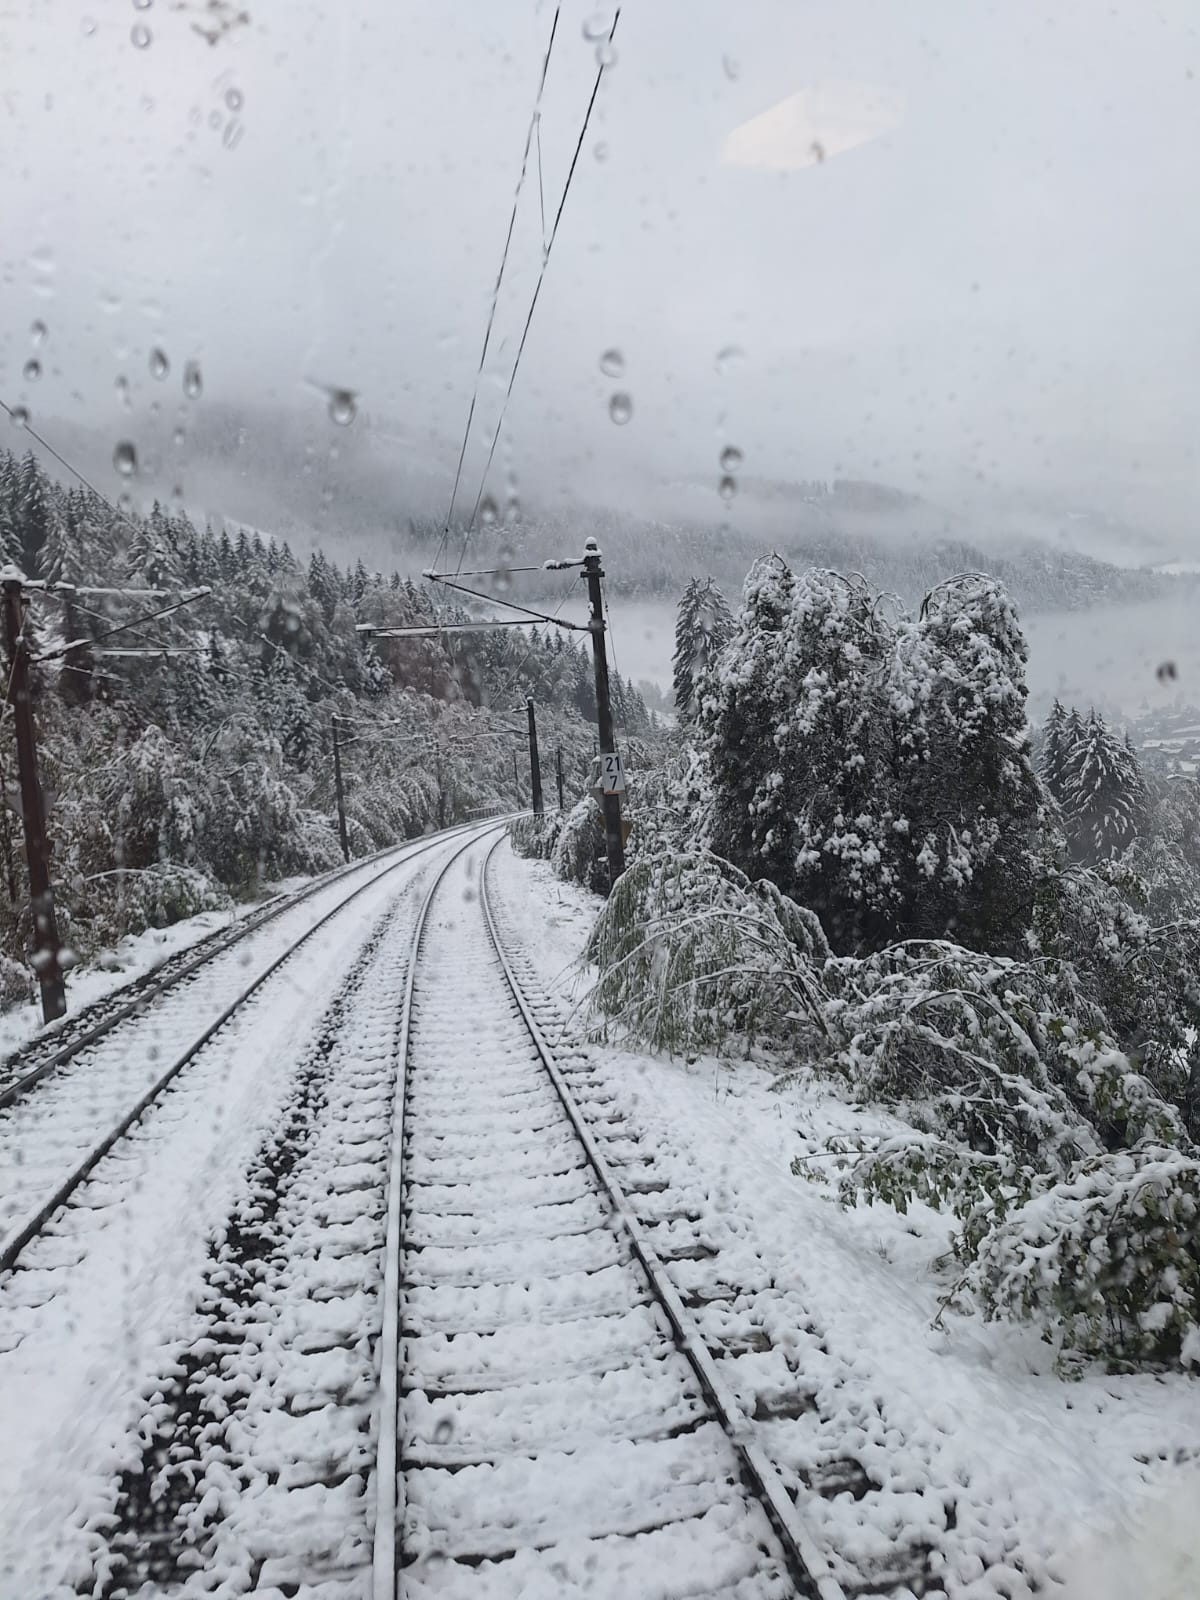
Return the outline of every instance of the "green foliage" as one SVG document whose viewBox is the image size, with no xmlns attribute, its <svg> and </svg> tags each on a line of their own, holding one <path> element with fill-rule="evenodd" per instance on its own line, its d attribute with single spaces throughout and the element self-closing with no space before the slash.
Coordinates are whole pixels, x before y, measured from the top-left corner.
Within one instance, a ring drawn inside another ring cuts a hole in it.
<svg viewBox="0 0 1200 1600">
<path fill-rule="evenodd" d="M 643 857 L 630 865 L 611 894 L 589 940 L 586 957 L 601 969 L 592 999 L 613 1025 L 660 1049 L 689 1055 L 728 1044 L 732 1039 L 782 1038 L 801 1017 L 811 1025 L 820 1023 L 811 995 L 811 965 L 828 953 L 817 919 L 782 897 L 772 884 L 751 884 L 735 866 L 704 851 Z"/>
<path fill-rule="evenodd" d="M 550 860 L 553 856 L 564 825 L 564 819 L 558 812 L 549 812 L 541 817 L 526 815 L 515 820 L 509 827 L 509 837 L 513 851 L 524 858 Z"/>
</svg>

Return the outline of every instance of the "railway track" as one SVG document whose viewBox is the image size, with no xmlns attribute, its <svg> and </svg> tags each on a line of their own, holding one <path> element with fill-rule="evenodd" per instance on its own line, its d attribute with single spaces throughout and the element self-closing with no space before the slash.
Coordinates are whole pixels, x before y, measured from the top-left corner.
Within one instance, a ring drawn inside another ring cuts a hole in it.
<svg viewBox="0 0 1200 1600">
<path fill-rule="evenodd" d="M 52 1035 L 52 1050 L 33 1050 L 33 1061 L 12 1077 L 0 1105 L 0 1274 L 12 1268 L 30 1243 L 108 1154 L 213 1038 L 306 943 L 389 874 L 442 845 L 444 836 L 403 846 L 312 884 L 249 924 L 244 924 L 127 1000 L 115 996 L 99 1016 L 80 1016 L 80 1027 L 66 1040 Z"/>
<path fill-rule="evenodd" d="M 638 1158 L 620 1175 L 593 1138 L 517 985 L 486 898 L 483 849 L 469 839 L 438 869 L 418 907 L 409 901 L 363 958 L 357 1012 L 333 1007 L 298 1075 L 297 1099 L 263 1148 L 209 1264 L 196 1327 L 150 1393 L 116 1496 L 93 1521 L 91 1579 L 77 1591 L 111 1600 L 258 1590 L 329 1600 L 589 1594 L 765 1600 L 796 1594 L 841 1600 L 841 1592 L 695 1330 L 625 1193 L 643 1179 Z"/>
<path fill-rule="evenodd" d="M 366 859 L 352 862 L 291 893 L 274 896 L 260 908 L 163 961 L 153 969 L 50 1026 L 30 1042 L 0 1061 L 0 1111 L 16 1102 L 43 1079 L 124 1022 L 142 1016 L 160 997 L 201 973 L 225 953 L 241 945 L 261 929 L 281 919 L 349 879 L 367 878 L 396 857 L 414 849 L 413 840 Z M 444 830 L 447 838 L 463 829 Z M 479 824 L 464 824 L 467 830 Z"/>
</svg>

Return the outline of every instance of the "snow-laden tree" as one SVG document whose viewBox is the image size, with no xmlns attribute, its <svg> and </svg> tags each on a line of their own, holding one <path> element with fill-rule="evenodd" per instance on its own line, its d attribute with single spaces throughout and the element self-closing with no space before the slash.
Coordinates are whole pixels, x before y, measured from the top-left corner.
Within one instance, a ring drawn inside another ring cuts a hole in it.
<svg viewBox="0 0 1200 1600">
<path fill-rule="evenodd" d="M 954 936 L 974 945 L 1013 946 L 1028 923 L 1039 822 L 1039 794 L 1025 728 L 1025 648 L 1014 610 L 1000 586 L 985 578 L 961 578 L 932 592 L 919 618 L 891 622 L 862 582 L 816 569 L 796 576 L 776 557 L 752 570 L 734 633 L 702 691 L 699 730 L 712 788 L 711 846 L 749 875 L 769 877 L 785 893 L 818 912 L 836 949 L 874 948 L 897 936 Z"/>
<path fill-rule="evenodd" d="M 1073 733 L 1065 753 L 1061 803 L 1068 847 L 1073 859 L 1088 865 L 1111 859 L 1129 847 L 1145 827 L 1148 798 L 1141 767 L 1130 744 L 1112 733 L 1094 709 Z"/>
<path fill-rule="evenodd" d="M 673 670 L 675 706 L 680 720 L 693 720 L 698 709 L 697 689 L 701 679 L 716 659 L 733 631 L 733 621 L 727 601 L 713 578 L 693 579 L 687 584 L 677 608 Z"/>
<path fill-rule="evenodd" d="M 888 678 L 897 797 L 907 840 L 905 930 L 912 936 L 955 938 L 975 948 L 1012 950 L 1019 945 L 1031 915 L 1041 796 L 1033 769 L 1026 719 L 1025 643 L 1013 605 L 1001 586 L 987 577 L 968 575 L 938 586 L 926 597 L 918 620 L 899 625 Z"/>
</svg>

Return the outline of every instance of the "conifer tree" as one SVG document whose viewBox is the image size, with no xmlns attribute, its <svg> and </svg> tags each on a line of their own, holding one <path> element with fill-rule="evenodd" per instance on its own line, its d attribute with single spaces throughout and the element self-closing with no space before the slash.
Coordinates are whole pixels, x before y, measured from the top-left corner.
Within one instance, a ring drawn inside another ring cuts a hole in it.
<svg viewBox="0 0 1200 1600">
<path fill-rule="evenodd" d="M 675 638 L 676 644 L 673 664 L 675 702 L 680 720 L 693 721 L 697 710 L 697 690 L 700 680 L 719 654 L 733 631 L 733 621 L 729 607 L 720 589 L 711 578 L 693 579 L 687 585 L 678 605 Z"/>
</svg>

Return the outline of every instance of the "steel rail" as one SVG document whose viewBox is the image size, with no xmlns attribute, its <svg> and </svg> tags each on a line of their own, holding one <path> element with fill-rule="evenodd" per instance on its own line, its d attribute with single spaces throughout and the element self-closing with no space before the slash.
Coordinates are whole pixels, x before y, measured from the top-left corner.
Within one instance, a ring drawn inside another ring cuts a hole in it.
<svg viewBox="0 0 1200 1600">
<path fill-rule="evenodd" d="M 38 1037 L 0 1062 L 0 1074 L 19 1063 L 21 1059 L 86 1020 L 89 1014 L 117 1002 L 117 1007 L 73 1035 L 43 1060 L 0 1087 L 0 1110 L 11 1105 L 35 1084 L 128 1019 L 138 1016 L 153 1002 L 254 933 L 331 886 L 399 852 L 420 853 L 426 846 L 424 840 L 409 840 L 341 867 L 288 895 L 274 897 L 267 905 L 231 926 L 214 932 L 177 968 L 155 980 L 162 966 L 101 997 L 80 1012 L 67 1016 L 57 1028 Z M 437 838 L 451 837 L 456 833 L 479 825 L 474 821 L 438 832 Z M 128 992 L 133 997 L 122 1002 L 119 997 Z"/>
<path fill-rule="evenodd" d="M 24 1248 L 39 1234 L 51 1217 L 64 1205 L 103 1159 L 154 1103 L 159 1096 L 232 1017 L 284 964 L 305 946 L 312 937 L 361 896 L 391 874 L 447 840 L 445 833 L 423 842 L 352 890 L 253 979 L 186 1050 L 181 1053 L 136 1103 L 4 1243 L 0 1251 L 0 1275 L 14 1268 Z M 492 829 L 475 825 L 475 830 L 451 861 L 473 842 L 476 834 L 485 835 Z"/>
<path fill-rule="evenodd" d="M 413 931 L 396 1046 L 397 1067 L 389 1144 L 384 1240 L 383 1313 L 379 1345 L 379 1391 L 375 1483 L 376 1504 L 373 1543 L 371 1600 L 395 1600 L 397 1593 L 397 1526 L 403 1510 L 399 1492 L 399 1369 L 402 1232 L 403 1222 L 403 1147 L 406 1129 L 407 1064 L 410 1051 L 416 977 L 422 941 L 432 901 L 451 867 L 476 840 L 471 838 L 458 848 L 438 870 L 421 903 Z M 480 829 L 481 838 L 504 822 Z"/>
<path fill-rule="evenodd" d="M 800 1593 L 823 1600 L 846 1600 L 845 1593 L 776 1469 L 754 1438 L 754 1426 L 722 1379 L 714 1360 L 592 1134 L 515 975 L 499 934 L 487 889 L 487 870 L 501 839 L 488 849 L 481 872 L 480 901 L 491 942 L 515 1005 L 568 1118 L 648 1280 L 651 1289 L 671 1323 L 677 1345 L 689 1363 L 715 1416 L 736 1450 L 745 1475 L 779 1539 L 789 1572 Z"/>
</svg>

